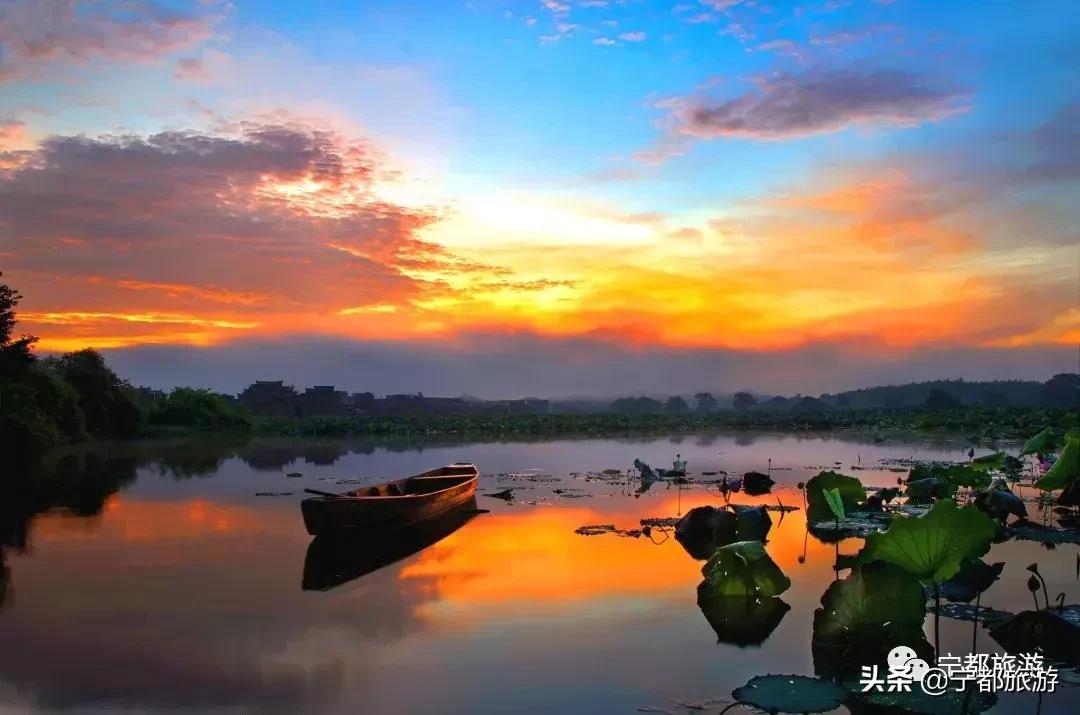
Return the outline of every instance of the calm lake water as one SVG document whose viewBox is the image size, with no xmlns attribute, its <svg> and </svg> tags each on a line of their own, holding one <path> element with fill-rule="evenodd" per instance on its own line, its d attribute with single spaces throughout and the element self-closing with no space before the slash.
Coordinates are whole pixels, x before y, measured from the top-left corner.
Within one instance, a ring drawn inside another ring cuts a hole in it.
<svg viewBox="0 0 1080 715">
<path fill-rule="evenodd" d="M 732 503 L 802 504 L 796 485 L 824 468 L 840 467 L 871 485 L 893 485 L 898 477 L 879 460 L 901 458 L 963 459 L 969 445 L 917 442 L 870 443 L 845 436 L 737 435 L 383 447 L 344 443 L 260 440 L 241 445 L 200 442 L 137 445 L 57 456 L 33 488 L 0 506 L 0 543 L 5 544 L 0 609 L 0 713 L 132 711 L 136 712 L 497 713 L 633 713 L 649 707 L 683 713 L 678 704 L 724 697 L 755 674 L 815 674 L 810 644 L 813 612 L 833 578 L 836 553 L 855 553 L 862 541 L 825 544 L 807 533 L 803 511 L 774 517 L 766 550 L 793 582 L 782 598 L 791 607 L 759 646 L 722 643 L 695 602 L 701 567 L 673 538 L 575 535 L 578 526 L 605 523 L 629 529 L 647 517 L 676 517 L 696 505 L 723 503 L 716 494 L 658 483 L 639 496 L 623 485 L 572 477 L 571 473 L 628 468 L 636 456 L 655 466 L 668 466 L 678 451 L 689 463 L 690 476 L 722 468 L 733 475 L 770 467 L 777 484 L 768 496 L 732 495 Z M 336 491 L 351 489 L 342 478 L 373 482 L 456 461 L 475 462 L 483 474 L 478 494 L 516 487 L 513 504 L 478 495 L 479 506 L 489 510 L 418 553 L 325 591 L 302 589 L 309 544 L 298 506 L 304 487 Z M 994 546 L 986 560 L 1008 562 L 1002 577 L 983 597 L 983 604 L 1015 612 L 1031 606 L 1024 567 L 1036 559 L 1053 595 L 1065 591 L 1067 602 L 1080 600 L 1075 547 L 1012 541 Z M 1061 686 L 1040 701 L 1032 694 L 1003 696 L 992 712 L 1060 714 L 1080 712 L 1080 689 Z M 972 623 L 941 619 L 943 651 L 971 652 Z M 540 481 L 497 476 L 527 470 L 551 477 Z M 999 650 L 980 628 L 977 650 Z"/>
</svg>

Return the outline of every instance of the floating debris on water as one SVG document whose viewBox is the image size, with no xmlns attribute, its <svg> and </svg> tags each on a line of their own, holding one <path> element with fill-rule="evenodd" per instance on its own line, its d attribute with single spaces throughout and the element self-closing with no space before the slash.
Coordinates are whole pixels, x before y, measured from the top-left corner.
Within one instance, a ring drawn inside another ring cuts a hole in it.
<svg viewBox="0 0 1080 715">
<path fill-rule="evenodd" d="M 294 495 L 294 492 L 256 492 L 254 496 L 261 497 L 269 497 L 290 496 Z"/>
<path fill-rule="evenodd" d="M 510 502 L 513 498 L 513 488 L 508 488 L 501 491 L 492 493 L 486 493 L 481 496 L 504 500 Z"/>
<path fill-rule="evenodd" d="M 303 474 L 299 472 L 290 472 L 285 475 L 288 478 L 302 478 Z"/>
</svg>

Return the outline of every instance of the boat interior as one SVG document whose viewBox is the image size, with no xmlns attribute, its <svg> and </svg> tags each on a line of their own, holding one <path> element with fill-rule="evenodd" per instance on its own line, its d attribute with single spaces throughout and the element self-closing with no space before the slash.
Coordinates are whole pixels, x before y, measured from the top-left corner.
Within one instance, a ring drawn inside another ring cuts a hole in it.
<svg viewBox="0 0 1080 715">
<path fill-rule="evenodd" d="M 349 496 L 360 497 L 385 497 L 429 494 L 453 487 L 461 484 L 476 477 L 476 468 L 472 465 L 451 465 L 415 476 L 362 488 L 349 492 Z"/>
</svg>

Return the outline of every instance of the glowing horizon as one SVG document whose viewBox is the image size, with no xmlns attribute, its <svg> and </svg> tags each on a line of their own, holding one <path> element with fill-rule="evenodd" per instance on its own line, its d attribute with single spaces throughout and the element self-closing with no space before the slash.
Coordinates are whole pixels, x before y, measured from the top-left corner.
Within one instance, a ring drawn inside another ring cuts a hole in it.
<svg viewBox="0 0 1080 715">
<path fill-rule="evenodd" d="M 966 11 L 917 0 L 807 4 L 770 10 L 755 3 L 501 3 L 420 9 L 375 2 L 308 13 L 280 3 L 138 0 L 123 7 L 77 0 L 13 1 L 0 15 L 0 271 L 23 295 L 20 330 L 39 336 L 39 351 L 164 347 L 213 349 L 287 339 L 476 349 L 476 336 L 524 337 L 554 346 L 581 339 L 624 350 L 776 352 L 846 347 L 884 361 L 915 351 L 983 351 L 1002 363 L 1001 375 L 1034 374 L 1031 355 L 1048 353 L 1065 370 L 1080 339 L 1080 253 L 1076 245 L 1078 99 L 1063 89 L 1070 68 L 1053 51 L 1068 46 L 1069 4 L 1039 1 L 1025 10 L 1023 36 L 1008 9 L 983 9 L 976 27 Z"/>
</svg>

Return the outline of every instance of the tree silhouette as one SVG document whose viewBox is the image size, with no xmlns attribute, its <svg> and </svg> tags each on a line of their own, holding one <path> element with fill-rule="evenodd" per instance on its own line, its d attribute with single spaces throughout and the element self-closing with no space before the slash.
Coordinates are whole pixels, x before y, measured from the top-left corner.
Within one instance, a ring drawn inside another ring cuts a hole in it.
<svg viewBox="0 0 1080 715">
<path fill-rule="evenodd" d="M 756 398 L 748 392 L 742 391 L 735 394 L 733 398 L 733 408 L 741 410 L 751 408 L 757 404 Z"/>
<path fill-rule="evenodd" d="M 700 392 L 694 395 L 696 402 L 696 411 L 702 413 L 710 413 L 716 411 L 719 407 L 719 403 L 711 393 L 707 392 Z"/>
<path fill-rule="evenodd" d="M 0 378 L 14 376 L 26 370 L 35 360 L 30 348 L 38 339 L 32 336 L 24 336 L 16 339 L 12 337 L 17 320 L 15 309 L 22 298 L 18 291 L 4 283 L 0 283 Z M 4 275 L 0 271 L 0 279 Z"/>
</svg>

